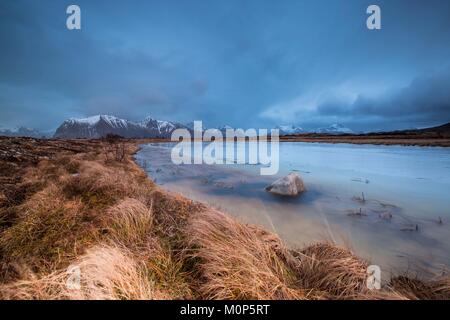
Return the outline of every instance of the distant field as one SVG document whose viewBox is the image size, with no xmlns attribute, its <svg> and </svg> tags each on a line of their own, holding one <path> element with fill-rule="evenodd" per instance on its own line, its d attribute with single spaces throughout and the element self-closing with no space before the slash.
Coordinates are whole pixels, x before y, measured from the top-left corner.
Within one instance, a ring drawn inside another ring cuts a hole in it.
<svg viewBox="0 0 450 320">
<path fill-rule="evenodd" d="M 354 135 L 346 134 L 348 135 L 341 135 L 319 134 L 307 133 L 309 134 L 301 134 L 280 136 L 280 141 L 285 142 L 300 142 L 323 143 L 340 143 L 363 144 L 386 145 L 424 146 L 450 147 L 450 136 L 440 136 L 432 134 L 376 134 Z M 170 142 L 170 139 L 149 139 L 137 139 L 143 143 L 166 142 Z"/>
<path fill-rule="evenodd" d="M 369 144 L 388 145 L 405 145 L 428 146 L 433 146 L 450 147 L 450 123 L 444 124 L 446 125 L 423 129 L 375 133 L 361 134 L 348 134 L 336 135 L 309 133 L 305 134 L 287 135 L 280 137 L 281 141 L 304 142 L 316 142 L 339 143 Z"/>
<path fill-rule="evenodd" d="M 450 147 L 450 137 L 434 135 L 435 134 L 378 134 L 356 135 L 335 135 L 313 134 L 301 134 L 297 135 L 280 136 L 280 141 L 299 142 L 314 142 L 337 143 L 369 144 L 384 145 L 404 145 L 427 146 L 431 146 Z"/>
</svg>

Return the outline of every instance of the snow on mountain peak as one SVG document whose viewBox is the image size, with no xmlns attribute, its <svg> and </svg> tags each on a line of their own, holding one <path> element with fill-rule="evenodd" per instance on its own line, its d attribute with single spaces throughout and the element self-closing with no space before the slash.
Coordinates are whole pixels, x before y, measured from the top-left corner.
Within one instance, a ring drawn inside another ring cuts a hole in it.
<svg viewBox="0 0 450 320">
<path fill-rule="evenodd" d="M 87 126 L 92 127 L 98 124 L 98 123 L 102 121 L 113 127 L 126 127 L 128 121 L 109 115 L 95 115 L 90 117 L 82 118 L 71 118 L 65 121 L 64 123 L 72 125 L 83 125 Z"/>
<path fill-rule="evenodd" d="M 278 129 L 281 135 L 295 134 L 304 132 L 303 128 L 296 126 L 292 125 L 280 125 L 275 127 L 275 129 Z"/>
<path fill-rule="evenodd" d="M 81 124 L 94 125 L 100 121 L 100 115 L 96 115 L 94 116 L 93 116 L 85 118 L 71 118 L 65 121 L 65 123 L 77 123 Z"/>
<path fill-rule="evenodd" d="M 167 121 L 161 120 L 157 120 L 158 126 L 161 129 L 169 128 L 173 128 L 175 127 L 173 123 Z"/>
<path fill-rule="evenodd" d="M 316 131 L 319 133 L 342 134 L 350 134 L 355 132 L 341 124 L 337 123 L 336 123 L 324 128 L 320 128 Z"/>
</svg>

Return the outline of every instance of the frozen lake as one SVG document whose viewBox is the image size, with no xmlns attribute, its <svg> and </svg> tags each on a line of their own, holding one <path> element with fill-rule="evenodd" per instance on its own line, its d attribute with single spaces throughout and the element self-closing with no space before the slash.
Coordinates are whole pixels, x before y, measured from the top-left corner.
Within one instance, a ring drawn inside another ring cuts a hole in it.
<svg viewBox="0 0 450 320">
<path fill-rule="evenodd" d="M 275 176 L 260 176 L 258 165 L 176 165 L 171 162 L 170 154 L 173 143 L 145 144 L 136 156 L 137 162 L 146 170 L 151 178 L 168 190 L 178 192 L 192 199 L 207 203 L 237 217 L 242 221 L 260 225 L 277 233 L 292 247 L 302 247 L 313 242 L 326 240 L 349 246 L 360 256 L 366 258 L 373 264 L 380 265 L 385 272 L 410 270 L 428 276 L 445 272 L 450 263 L 450 148 L 418 147 L 282 142 L 280 146 L 280 172 Z M 298 172 L 305 182 L 308 191 L 296 199 L 285 199 L 267 193 L 263 188 L 276 179 L 293 171 Z M 236 148 L 245 148 L 245 143 L 237 143 Z"/>
</svg>

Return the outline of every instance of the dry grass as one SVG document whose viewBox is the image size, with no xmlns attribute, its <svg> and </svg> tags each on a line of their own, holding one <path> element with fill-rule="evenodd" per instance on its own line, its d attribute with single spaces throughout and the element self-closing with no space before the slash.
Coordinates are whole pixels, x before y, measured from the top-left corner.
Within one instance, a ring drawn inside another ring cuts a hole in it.
<svg viewBox="0 0 450 320">
<path fill-rule="evenodd" d="M 201 279 L 198 290 L 201 296 L 207 299 L 301 299 L 305 298 L 304 292 L 294 286 L 295 278 L 292 273 L 277 253 L 278 249 L 282 247 L 281 241 L 274 235 L 270 241 L 261 237 L 257 229 L 248 227 L 239 223 L 235 219 L 216 211 L 210 210 L 198 214 L 191 220 L 186 232 L 189 242 L 189 246 L 193 247 L 191 259 L 198 259 L 198 278 Z"/>
<path fill-rule="evenodd" d="M 176 249 L 181 249 L 184 245 L 184 235 L 183 231 L 192 215 L 196 212 L 204 210 L 204 206 L 196 203 L 181 196 L 175 194 L 171 194 L 156 188 L 151 194 L 153 212 L 154 214 L 154 225 L 155 233 L 161 238 L 168 242 L 173 247 Z"/>
<path fill-rule="evenodd" d="M 329 244 L 316 244 L 299 251 L 289 251 L 278 237 L 257 227 L 241 224 L 234 219 L 217 211 L 208 210 L 196 214 L 191 220 L 186 230 L 188 245 L 191 249 L 189 257 L 196 262 L 196 289 L 200 297 L 208 299 L 404 299 L 404 296 L 387 287 L 381 292 L 366 290 L 367 263 L 357 257 L 347 249 Z"/>
<path fill-rule="evenodd" d="M 60 188 L 51 183 L 47 188 L 37 193 L 16 209 L 18 215 L 17 222 L 3 232 L 0 238 L 0 247 L 3 254 L 10 261 L 21 261 L 40 269 L 47 270 L 78 255 L 80 248 L 95 242 L 97 235 L 97 230 L 93 224 L 95 218 L 91 216 L 84 210 L 83 205 L 80 200 L 68 200 L 63 197 Z"/>
<path fill-rule="evenodd" d="M 84 161 L 80 163 L 78 172 L 69 176 L 63 176 L 61 180 L 64 185 L 64 191 L 67 196 L 72 197 L 76 197 L 81 196 L 82 201 L 91 207 L 99 208 L 105 208 L 115 203 L 120 199 L 129 196 L 137 196 L 142 189 L 134 177 L 121 168 L 108 167 L 100 162 L 92 161 Z"/>
<path fill-rule="evenodd" d="M 304 288 L 326 292 L 329 297 L 338 298 L 354 298 L 363 294 L 366 290 L 367 268 L 368 264 L 357 257 L 348 250 L 330 244 L 322 243 L 310 246 L 295 254 L 300 261 L 295 268 L 300 285 Z"/>
<path fill-rule="evenodd" d="M 107 212 L 107 217 L 105 223 L 105 227 L 109 231 L 109 235 L 117 242 L 129 245 L 141 245 L 147 242 L 152 230 L 153 220 L 152 209 L 147 207 L 141 202 L 135 199 L 127 198 L 111 208 Z"/>
<path fill-rule="evenodd" d="M 405 276 L 399 276 L 391 279 L 391 286 L 398 292 L 404 296 L 408 299 L 415 300 L 450 300 L 450 279 L 444 278 L 432 281 L 423 281 L 418 279 Z"/>
<path fill-rule="evenodd" d="M 154 281 L 157 287 L 168 294 L 173 299 L 184 299 L 192 297 L 191 291 L 185 279 L 185 274 L 182 269 L 183 267 L 183 261 L 173 256 L 173 251 L 171 247 L 167 245 L 163 245 L 163 240 L 156 235 L 153 220 L 152 204 L 152 199 L 149 200 L 150 204 L 148 207 L 138 200 L 130 198 L 126 198 L 108 210 L 103 222 L 106 232 L 106 237 L 110 243 L 127 247 L 133 254 L 134 259 L 141 261 L 145 264 L 149 271 L 149 275 Z"/>
<path fill-rule="evenodd" d="M 153 283 L 149 277 L 149 272 L 144 264 L 136 262 L 128 252 L 121 248 L 101 245 L 90 249 L 82 256 L 66 271 L 58 271 L 39 279 L 23 280 L 4 286 L 0 292 L 1 298 L 6 299 L 45 299 L 108 300 L 129 299 L 140 300 L 161 299 L 168 298 L 165 294 L 154 289 Z M 76 274 L 73 268 L 79 268 L 79 290 L 76 286 Z"/>
<path fill-rule="evenodd" d="M 37 161 L 33 144 L 26 144 L 30 149 L 23 170 L 3 171 L 0 177 L 10 184 L 0 192 L 0 298 L 7 299 L 336 299 L 450 299 L 449 279 L 427 282 L 405 277 L 397 277 L 380 291 L 370 293 L 365 287 L 367 263 L 348 250 L 331 244 L 316 244 L 301 250 L 289 250 L 277 236 L 258 227 L 243 224 L 229 216 L 182 197 L 160 190 L 132 160 L 131 154 L 137 148 L 132 144 L 126 146 L 127 156 L 117 161 L 102 152 L 102 144 L 98 142 L 49 142 L 52 155 Z M 80 267 L 81 279 L 79 291 L 66 286 L 70 274 L 66 271 L 69 266 Z M 19 172 L 20 176 L 5 176 L 3 172 Z M 0 162 L 0 167 L 8 167 L 8 162 Z M 50 147 L 42 143 L 43 151 Z"/>
</svg>

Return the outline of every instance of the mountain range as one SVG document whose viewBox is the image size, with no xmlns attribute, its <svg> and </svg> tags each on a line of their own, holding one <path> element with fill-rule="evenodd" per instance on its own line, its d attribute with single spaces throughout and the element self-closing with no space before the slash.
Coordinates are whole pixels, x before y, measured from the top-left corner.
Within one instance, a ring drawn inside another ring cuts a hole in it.
<svg viewBox="0 0 450 320">
<path fill-rule="evenodd" d="M 127 138 L 168 138 L 175 129 L 180 128 L 186 128 L 186 126 L 178 123 L 166 121 L 158 120 L 148 117 L 141 121 L 133 121 L 121 119 L 110 115 L 97 115 L 92 117 L 77 119 L 73 118 L 64 121 L 57 129 L 54 135 L 55 138 L 64 138 L 68 139 L 75 138 L 100 138 L 110 134 L 115 134 Z"/>
<path fill-rule="evenodd" d="M 55 138 L 98 138 L 103 137 L 108 134 L 116 134 L 126 138 L 169 138 L 174 130 L 178 128 L 185 128 L 191 131 L 193 130 L 193 123 L 183 124 L 175 122 L 157 120 L 149 117 L 141 121 L 133 121 L 121 119 L 110 115 L 97 115 L 91 117 L 78 119 L 74 118 L 66 120 L 59 126 L 54 135 Z M 351 129 L 345 127 L 339 124 L 335 124 L 328 127 L 319 129 L 314 132 L 333 134 L 354 133 Z M 300 127 L 293 125 L 281 125 L 274 128 L 281 130 L 279 135 L 286 135 L 297 134 L 307 132 Z M 226 129 L 233 129 L 229 126 L 225 125 L 217 129 L 225 134 Z"/>
<path fill-rule="evenodd" d="M 24 127 L 20 127 L 18 128 L 13 130 L 7 129 L 0 129 L 0 136 L 15 137 L 23 137 L 42 138 L 47 138 L 52 136 L 53 135 L 46 132 L 42 132 L 35 129 Z"/>
<path fill-rule="evenodd" d="M 278 129 L 280 135 L 289 135 L 303 133 L 305 132 L 303 128 L 293 125 L 278 125 L 280 126 L 276 126 L 275 129 Z"/>
<path fill-rule="evenodd" d="M 185 128 L 193 132 L 193 123 L 182 124 L 177 122 L 159 120 L 148 117 L 141 121 L 133 121 L 122 119 L 109 115 L 98 115 L 85 118 L 73 118 L 65 120 L 57 129 L 53 136 L 55 138 L 71 139 L 78 138 L 100 138 L 110 134 L 115 134 L 127 138 L 169 138 L 174 130 L 180 128 Z M 335 135 L 356 133 L 354 131 L 340 124 L 333 124 L 329 126 L 307 131 L 299 126 L 288 124 L 275 126 L 279 131 L 281 136 L 286 135 L 294 135 L 306 133 L 314 133 Z M 50 133 L 44 133 L 34 129 L 22 127 L 15 130 L 0 130 L 0 136 L 13 136 L 32 137 L 36 138 L 51 137 Z M 408 132 L 448 131 L 450 123 L 439 127 L 416 130 L 408 130 Z M 217 129 L 224 133 L 228 129 L 233 127 L 225 125 Z"/>
<path fill-rule="evenodd" d="M 354 131 L 346 127 L 341 124 L 333 124 L 328 127 L 323 128 L 319 128 L 316 132 L 315 130 L 316 133 L 331 134 L 350 134 L 355 133 Z"/>
</svg>

